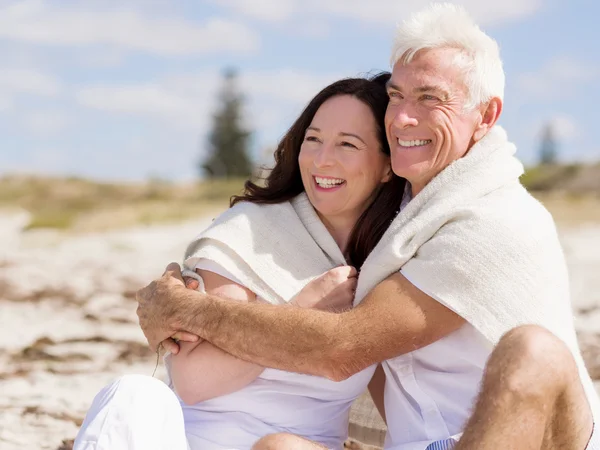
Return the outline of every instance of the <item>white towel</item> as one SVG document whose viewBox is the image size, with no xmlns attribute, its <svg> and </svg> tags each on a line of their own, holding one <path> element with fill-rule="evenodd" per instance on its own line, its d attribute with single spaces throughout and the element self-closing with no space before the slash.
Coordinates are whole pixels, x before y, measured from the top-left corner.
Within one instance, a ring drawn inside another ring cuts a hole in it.
<svg viewBox="0 0 600 450">
<path fill-rule="evenodd" d="M 184 269 L 192 271 L 200 258 L 205 258 L 215 261 L 239 280 L 242 284 L 262 298 L 274 304 L 282 304 L 288 302 L 312 279 L 337 266 L 347 264 L 337 244 L 317 215 L 306 195 L 302 193 L 290 201 L 271 205 L 260 205 L 247 202 L 240 202 L 222 214 L 187 247 L 184 260 Z"/>
<path fill-rule="evenodd" d="M 356 303 L 383 279 L 400 269 L 414 284 L 466 319 L 494 345 L 504 333 L 521 324 L 537 324 L 545 327 L 564 341 L 574 354 L 593 409 L 597 412 L 597 396 L 580 354 L 575 334 L 569 289 L 567 268 L 553 220 L 548 211 L 523 188 L 518 180 L 524 169 L 514 155 L 516 147 L 508 141 L 504 130 L 496 126 L 462 158 L 453 163 L 432 180 L 399 214 L 365 262 L 358 280 Z"/>
</svg>

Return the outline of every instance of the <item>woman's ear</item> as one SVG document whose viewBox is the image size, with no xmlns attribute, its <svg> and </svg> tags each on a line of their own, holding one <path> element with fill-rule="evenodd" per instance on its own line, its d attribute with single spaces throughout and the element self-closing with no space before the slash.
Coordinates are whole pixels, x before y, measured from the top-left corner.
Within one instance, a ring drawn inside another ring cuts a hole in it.
<svg viewBox="0 0 600 450">
<path fill-rule="evenodd" d="M 391 163 L 388 157 L 388 161 L 386 165 L 386 168 L 383 175 L 381 182 L 384 183 L 389 182 L 391 179 L 393 175 L 393 172 L 391 167 Z"/>
</svg>

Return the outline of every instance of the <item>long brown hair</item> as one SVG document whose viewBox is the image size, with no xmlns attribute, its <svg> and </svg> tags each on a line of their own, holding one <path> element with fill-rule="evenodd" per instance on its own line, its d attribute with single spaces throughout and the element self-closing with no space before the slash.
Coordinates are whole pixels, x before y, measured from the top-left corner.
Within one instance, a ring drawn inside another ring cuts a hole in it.
<svg viewBox="0 0 600 450">
<path fill-rule="evenodd" d="M 231 199 L 231 207 L 242 200 L 260 204 L 273 204 L 290 200 L 304 191 L 298 159 L 306 131 L 320 106 L 332 97 L 343 95 L 353 96 L 369 107 L 375 118 L 380 150 L 389 157 L 390 151 L 384 127 L 384 117 L 388 102 L 388 97 L 385 86 L 390 77 L 390 73 L 384 72 L 369 78 L 352 78 L 340 80 L 326 87 L 313 98 L 279 143 L 274 155 L 275 165 L 265 180 L 265 185 L 261 186 L 250 180 L 245 183 L 244 193 Z M 372 202 L 358 219 L 351 233 L 346 251 L 346 257 L 349 263 L 359 268 L 376 245 L 399 210 L 405 185 L 405 179 L 392 175 L 391 179 L 380 186 Z"/>
</svg>

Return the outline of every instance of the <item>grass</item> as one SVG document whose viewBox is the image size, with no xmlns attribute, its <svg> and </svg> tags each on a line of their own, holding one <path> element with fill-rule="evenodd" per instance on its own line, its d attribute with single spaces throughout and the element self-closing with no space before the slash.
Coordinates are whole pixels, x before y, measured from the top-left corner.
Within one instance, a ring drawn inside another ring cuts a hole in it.
<svg viewBox="0 0 600 450">
<path fill-rule="evenodd" d="M 17 207 L 29 211 L 31 217 L 27 229 L 48 228 L 73 231 L 97 231 L 139 225 L 175 222 L 203 215 L 217 213 L 228 207 L 230 196 L 241 193 L 245 179 L 234 179 L 177 184 L 158 179 L 152 179 L 144 183 L 117 184 L 96 182 L 75 177 L 61 178 L 22 176 L 6 176 L 0 178 L 0 209 L 13 209 Z M 521 180 L 546 206 L 560 223 L 600 222 L 600 165 L 576 165 L 539 166 L 528 169 Z"/>
<path fill-rule="evenodd" d="M 233 179 L 183 184 L 175 184 L 159 180 L 135 184 L 120 184 L 100 183 L 78 178 L 60 178 L 17 176 L 6 176 L 0 179 L 0 208 L 9 209 L 16 207 L 27 210 L 32 215 L 27 229 L 48 228 L 64 230 L 86 231 L 110 229 L 139 224 L 152 224 L 179 221 L 227 208 L 231 195 L 241 193 L 245 179 Z"/>
<path fill-rule="evenodd" d="M 521 182 L 531 191 L 550 191 L 559 187 L 563 184 L 577 177 L 584 166 L 579 164 L 569 164 L 567 165 L 559 165 L 537 166 L 528 168 L 521 178 Z"/>
</svg>

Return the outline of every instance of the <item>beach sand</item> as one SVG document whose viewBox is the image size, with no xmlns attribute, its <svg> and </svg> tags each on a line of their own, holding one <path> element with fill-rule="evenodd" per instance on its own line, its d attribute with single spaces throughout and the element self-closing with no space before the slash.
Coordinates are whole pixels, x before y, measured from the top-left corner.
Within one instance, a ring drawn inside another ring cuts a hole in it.
<svg viewBox="0 0 600 450">
<path fill-rule="evenodd" d="M 168 262 L 179 261 L 188 241 L 210 223 L 211 216 L 175 225 L 144 227 L 94 234 L 76 235 L 47 231 L 22 232 L 28 220 L 27 213 L 0 213 L 0 379 L 0 450 L 57 450 L 64 439 L 73 439 L 93 398 L 100 388 L 119 375 L 129 373 L 152 374 L 156 360 L 137 325 L 135 291 L 161 274 Z M 591 223 L 559 228 L 571 274 L 574 313 L 584 355 L 594 378 L 600 379 L 600 238 L 600 223 Z M 161 364 L 157 377 L 165 375 Z"/>
</svg>

